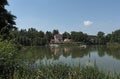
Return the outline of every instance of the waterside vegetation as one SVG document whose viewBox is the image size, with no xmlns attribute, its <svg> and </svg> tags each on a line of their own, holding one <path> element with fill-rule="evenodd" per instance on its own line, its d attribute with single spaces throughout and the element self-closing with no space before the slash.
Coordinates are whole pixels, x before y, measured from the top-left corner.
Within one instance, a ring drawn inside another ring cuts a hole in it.
<svg viewBox="0 0 120 79">
<path fill-rule="evenodd" d="M 12 15 L 11 12 L 7 11 L 8 10 L 4 7 L 9 4 L 8 3 L 7 0 L 0 0 L 0 79 L 120 79 L 120 75 L 115 73 L 107 73 L 107 75 L 104 71 L 100 71 L 97 67 L 88 67 L 90 66 L 83 67 L 79 66 L 71 67 L 67 65 L 61 64 L 57 63 L 59 64 L 42 65 L 38 68 L 37 69 L 28 64 L 26 67 L 26 63 L 21 60 L 18 55 L 20 50 L 20 47 L 23 46 L 41 46 L 49 44 L 51 40 L 54 36 L 55 34 L 59 34 L 59 31 L 57 30 L 53 30 L 53 32 L 48 31 L 45 33 L 42 31 L 37 31 L 36 29 L 32 28 L 25 30 L 21 29 L 19 32 L 15 26 L 15 22 L 16 16 Z M 63 40 L 66 38 L 70 39 L 74 42 L 80 42 L 84 44 L 93 45 L 93 44 L 104 45 L 110 42 L 111 43 L 115 43 L 119 44 L 120 42 L 120 30 L 116 30 L 111 34 L 106 35 L 102 32 L 97 32 L 99 33 L 95 36 L 88 35 L 82 32 L 77 32 L 73 31 L 70 33 L 66 32 L 62 34 L 62 38 Z"/>
<path fill-rule="evenodd" d="M 26 67 L 16 70 L 15 71 L 13 75 L 12 79 L 119 79 L 120 77 L 120 75 L 116 73 L 107 72 L 107 73 L 104 71 L 100 71 L 96 66 L 94 67 L 88 66 L 84 67 L 79 65 L 80 66 L 76 66 L 72 67 L 71 66 L 60 63 L 56 64 L 52 64 L 46 65 L 41 64 L 41 66 L 39 68 L 35 69 L 33 67 L 29 68 L 31 66 L 27 67 Z"/>
<path fill-rule="evenodd" d="M 109 45 L 113 46 L 110 44 L 120 44 L 120 30 L 117 30 L 115 31 L 110 34 L 105 35 L 105 33 L 100 31 L 97 35 L 89 35 L 85 33 L 81 32 L 72 31 L 71 33 L 65 32 L 62 34 L 61 33 L 61 37 L 63 41 L 59 41 L 55 43 L 62 44 L 67 44 L 65 45 L 69 44 L 71 45 L 72 43 L 72 45 L 76 44 L 74 45 L 78 44 L 93 45 Z M 12 31 L 12 34 L 15 39 L 16 43 L 18 43 L 24 46 L 42 46 L 50 44 L 52 39 L 54 39 L 54 36 L 57 34 L 59 34 L 59 31 L 57 30 L 53 30 L 53 32 L 47 31 L 45 34 L 43 31 L 39 31 L 34 28 L 29 28 L 27 31 L 26 29 L 16 30 Z M 67 40 L 65 39 L 71 40 L 67 42 L 63 40 Z"/>
</svg>

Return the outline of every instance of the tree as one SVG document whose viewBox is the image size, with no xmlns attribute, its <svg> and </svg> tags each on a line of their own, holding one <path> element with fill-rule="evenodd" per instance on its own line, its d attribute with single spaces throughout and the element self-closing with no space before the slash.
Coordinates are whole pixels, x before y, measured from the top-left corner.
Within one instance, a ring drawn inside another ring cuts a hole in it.
<svg viewBox="0 0 120 79">
<path fill-rule="evenodd" d="M 112 34 L 107 34 L 105 38 L 106 38 L 106 42 L 112 42 L 113 41 L 112 38 Z"/>
<path fill-rule="evenodd" d="M 0 73 L 1 71 L 0 76 L 0 78 L 5 79 L 13 79 L 15 69 L 17 69 L 14 67 L 17 67 L 15 60 L 16 60 L 15 57 L 18 52 L 18 50 L 17 46 L 11 38 L 12 34 L 11 36 L 11 31 L 12 31 L 17 28 L 13 25 L 15 25 L 15 21 L 13 21 L 17 18 L 15 16 L 10 13 L 12 12 L 8 12 L 6 8 L 5 7 L 7 4 L 8 6 L 8 1 L 6 0 L 0 0 Z"/>
<path fill-rule="evenodd" d="M 115 31 L 112 33 L 112 39 L 115 43 L 116 42 L 120 43 L 120 29 Z"/>
<path fill-rule="evenodd" d="M 52 33 L 48 31 L 47 30 L 45 37 L 46 35 L 46 39 L 48 43 L 49 43 L 52 38 Z"/>
<path fill-rule="evenodd" d="M 97 37 L 98 44 L 105 44 L 106 39 L 105 41 L 105 39 L 104 32 L 100 32 L 102 31 L 98 32 Z"/>
<path fill-rule="evenodd" d="M 72 41 L 73 40 L 76 42 L 84 42 L 85 40 L 85 34 L 84 36 L 83 32 L 78 32 L 72 31 L 71 34 Z"/>
<path fill-rule="evenodd" d="M 5 40 L 5 41 L 0 42 L 0 78 L 3 79 L 14 79 L 13 77 L 14 75 L 14 73 L 15 67 L 16 69 L 18 65 L 15 60 L 17 59 L 15 59 L 16 57 L 17 52 L 18 54 L 18 49 L 16 45 L 12 43 L 14 42 L 12 41 Z"/>
<path fill-rule="evenodd" d="M 70 38 L 71 37 L 69 33 L 67 32 L 65 32 L 61 35 L 63 35 L 63 39 L 68 38 Z"/>
<path fill-rule="evenodd" d="M 53 35 L 58 34 L 59 34 L 59 31 L 54 29 L 53 31 Z"/>
<path fill-rule="evenodd" d="M 44 38 L 45 35 L 43 31 L 40 31 L 39 33 L 39 37 L 42 38 Z"/>
<path fill-rule="evenodd" d="M 16 19 L 16 16 L 12 15 L 11 12 L 7 11 L 8 10 L 4 7 L 7 5 L 8 5 L 8 1 L 6 0 L 0 0 L 0 34 L 1 40 L 10 39 L 10 31 L 14 29 L 16 29 L 16 27 L 14 25 L 16 24 L 14 20 Z"/>
</svg>

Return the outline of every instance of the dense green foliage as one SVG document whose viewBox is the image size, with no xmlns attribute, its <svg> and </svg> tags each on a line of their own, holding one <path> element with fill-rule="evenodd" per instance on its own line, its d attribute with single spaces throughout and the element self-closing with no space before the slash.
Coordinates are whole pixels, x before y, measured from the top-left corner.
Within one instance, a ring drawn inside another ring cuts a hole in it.
<svg viewBox="0 0 120 79">
<path fill-rule="evenodd" d="M 62 33 L 63 39 L 68 38 L 69 38 L 70 40 L 71 36 L 68 32 L 64 32 L 63 35 Z"/>
<path fill-rule="evenodd" d="M 17 63 L 15 62 L 15 58 L 17 54 L 18 51 L 15 44 L 14 45 L 12 41 L 3 41 L 1 42 L 0 43 L 0 79 L 6 79 L 7 77 L 12 78 L 13 76 L 14 70 L 16 66 L 17 68 Z"/>
<path fill-rule="evenodd" d="M 53 35 L 58 34 L 59 34 L 59 31 L 57 30 L 53 30 Z"/>
<path fill-rule="evenodd" d="M 104 33 L 100 31 L 99 33 L 98 31 L 97 38 L 97 43 L 100 44 L 105 44 L 106 42 L 105 43 L 105 38 Z"/>
<path fill-rule="evenodd" d="M 120 77 L 120 75 L 113 73 L 106 73 L 102 71 L 100 71 L 97 67 L 85 66 L 87 67 L 78 66 L 72 67 L 61 63 L 57 64 L 43 65 L 41 62 L 41 66 L 37 69 L 32 69 L 34 70 L 29 69 L 29 68 L 22 71 L 22 73 L 21 75 L 19 70 L 15 72 L 15 75 L 13 79 L 119 79 Z"/>
<path fill-rule="evenodd" d="M 15 68 L 17 65 L 17 63 L 15 61 L 15 57 L 18 51 L 18 50 L 14 42 L 10 40 L 13 40 L 11 33 L 12 31 L 16 29 L 17 28 L 13 25 L 15 25 L 15 21 L 14 21 L 16 17 L 15 16 L 10 13 L 12 12 L 6 11 L 8 10 L 4 7 L 7 5 L 8 5 L 8 4 L 7 0 L 0 0 L 0 79 L 13 79 L 13 76 Z"/>
<path fill-rule="evenodd" d="M 15 16 L 10 13 L 12 12 L 7 11 L 5 7 L 7 4 L 8 6 L 8 4 L 7 0 L 0 0 L 0 40 L 10 39 L 10 31 L 16 28 L 15 27 L 14 25 L 15 25 L 14 19 L 15 20 L 16 17 Z"/>
<path fill-rule="evenodd" d="M 30 28 L 30 30 L 29 28 L 27 32 L 27 30 L 23 30 L 23 29 L 19 31 L 16 30 L 12 32 L 12 34 L 16 41 L 16 43 L 18 43 L 25 46 L 39 46 L 47 44 L 50 40 L 51 38 L 51 32 L 47 32 L 45 36 L 44 32 L 40 31 L 39 32 L 35 29 L 34 28 Z"/>
<path fill-rule="evenodd" d="M 117 30 L 113 32 L 111 33 L 113 34 L 108 35 L 109 39 L 109 42 L 115 42 L 120 43 L 120 29 L 118 30 Z"/>
<path fill-rule="evenodd" d="M 0 43 L 0 59 L 3 60 L 11 59 L 15 54 L 17 52 L 16 47 L 11 41 L 3 41 L 1 42 Z"/>
<path fill-rule="evenodd" d="M 54 39 L 54 35 L 59 33 L 59 31 L 57 30 L 53 30 L 53 32 L 49 31 L 48 30 L 45 34 L 43 31 L 39 31 L 34 28 L 29 28 L 28 30 L 24 29 L 22 29 L 19 31 L 20 30 L 15 30 L 11 32 L 13 36 L 16 40 L 16 42 L 22 45 L 27 46 L 39 46 L 48 45 L 50 43 L 51 39 Z M 71 33 L 66 32 L 65 31 L 62 35 L 63 40 L 67 38 L 70 39 L 71 39 L 71 43 L 73 42 L 77 42 L 90 45 L 104 45 L 110 42 L 113 42 L 120 43 L 120 30 L 115 30 L 117 31 L 112 32 L 112 34 L 105 35 L 104 32 L 99 31 L 101 32 L 97 32 L 99 33 L 95 36 L 96 35 L 89 35 L 85 33 L 81 32 L 72 31 Z"/>
</svg>

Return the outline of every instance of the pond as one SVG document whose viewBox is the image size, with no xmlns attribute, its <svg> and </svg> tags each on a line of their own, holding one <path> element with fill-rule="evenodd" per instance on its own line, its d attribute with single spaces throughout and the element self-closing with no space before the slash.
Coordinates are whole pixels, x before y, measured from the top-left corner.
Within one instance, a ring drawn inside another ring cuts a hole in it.
<svg viewBox="0 0 120 79">
<path fill-rule="evenodd" d="M 47 46 L 43 47 L 24 47 L 20 52 L 19 56 L 22 60 L 24 62 L 27 64 L 31 65 L 37 68 L 38 67 L 40 66 L 40 63 L 46 64 L 57 63 L 62 63 L 67 64 L 73 66 L 79 65 L 79 64 L 84 66 L 88 66 L 86 65 L 92 66 L 97 65 L 97 67 L 101 70 L 109 71 L 114 72 L 112 71 L 119 72 L 120 72 L 120 48 L 110 48 L 106 46 L 87 46 L 87 48 L 82 48 L 79 46 L 66 46 L 52 47 Z"/>
</svg>

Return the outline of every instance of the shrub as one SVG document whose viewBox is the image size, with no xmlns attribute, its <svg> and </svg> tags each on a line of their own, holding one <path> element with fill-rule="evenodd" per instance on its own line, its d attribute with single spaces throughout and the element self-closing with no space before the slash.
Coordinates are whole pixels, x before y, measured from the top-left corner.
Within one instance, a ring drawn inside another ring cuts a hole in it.
<svg viewBox="0 0 120 79">
<path fill-rule="evenodd" d="M 13 73 L 14 73 L 15 65 L 15 56 L 17 53 L 17 49 L 15 45 L 12 41 L 8 41 L 7 40 L 0 42 L 0 78 L 6 78 L 4 79 L 11 77 L 12 77 Z"/>
</svg>

